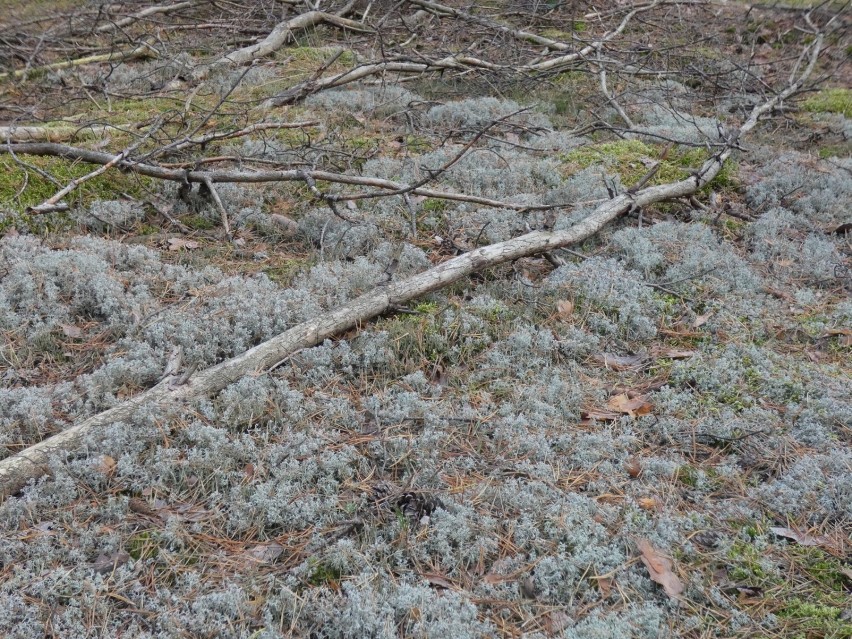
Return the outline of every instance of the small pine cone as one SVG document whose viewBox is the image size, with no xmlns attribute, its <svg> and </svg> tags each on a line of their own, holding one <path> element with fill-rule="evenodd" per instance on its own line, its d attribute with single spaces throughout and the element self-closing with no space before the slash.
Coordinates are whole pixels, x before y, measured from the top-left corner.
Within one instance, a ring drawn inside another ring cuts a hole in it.
<svg viewBox="0 0 852 639">
<path fill-rule="evenodd" d="M 389 506 L 395 494 L 398 494 L 399 490 L 392 482 L 382 480 L 375 483 L 371 488 L 371 499 L 379 506 Z"/>
<path fill-rule="evenodd" d="M 435 509 L 443 506 L 441 500 L 435 496 L 419 492 L 408 492 L 403 494 L 397 502 L 397 505 L 408 520 L 413 525 L 417 524 L 424 516 L 431 515 Z"/>
</svg>

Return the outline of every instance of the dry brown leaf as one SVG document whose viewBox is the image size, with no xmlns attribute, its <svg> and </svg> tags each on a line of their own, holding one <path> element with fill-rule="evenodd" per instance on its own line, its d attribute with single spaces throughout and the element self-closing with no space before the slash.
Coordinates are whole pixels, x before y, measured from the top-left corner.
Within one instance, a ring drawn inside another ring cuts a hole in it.
<svg viewBox="0 0 852 639">
<path fill-rule="evenodd" d="M 640 507 L 645 510 L 653 511 L 658 509 L 660 505 L 658 501 L 655 497 L 646 497 L 638 499 L 638 503 Z"/>
<path fill-rule="evenodd" d="M 641 473 L 641 465 L 638 459 L 632 456 L 625 464 L 625 469 L 631 478 L 637 478 Z"/>
<path fill-rule="evenodd" d="M 522 596 L 528 599 L 536 599 L 537 593 L 535 582 L 532 576 L 528 576 L 520 582 L 520 592 Z"/>
<path fill-rule="evenodd" d="M 627 414 L 632 417 L 644 415 L 651 413 L 653 406 L 641 394 L 631 399 L 626 393 L 612 396 L 606 406 L 612 410 Z"/>
<path fill-rule="evenodd" d="M 513 582 L 516 580 L 509 576 L 492 573 L 487 573 L 482 579 L 483 582 L 490 585 L 496 585 L 496 584 Z"/>
<path fill-rule="evenodd" d="M 269 220 L 280 232 L 289 237 L 297 234 L 299 229 L 298 223 L 289 217 L 278 213 L 269 214 Z"/>
<path fill-rule="evenodd" d="M 101 457 L 97 467 L 100 472 L 106 475 L 110 475 L 115 470 L 116 464 L 116 460 L 112 457 L 108 455 L 105 455 Z"/>
<path fill-rule="evenodd" d="M 782 527 L 770 527 L 769 530 L 775 535 L 789 539 L 803 546 L 817 546 L 832 551 L 837 551 L 837 545 L 834 540 L 824 535 L 815 536 L 805 532 L 801 532 L 792 528 Z"/>
<path fill-rule="evenodd" d="M 710 311 L 706 313 L 697 316 L 692 325 L 693 328 L 698 328 L 704 325 L 714 313 L 716 311 Z"/>
<path fill-rule="evenodd" d="M 245 557 L 260 563 L 273 563 L 283 553 L 284 547 L 276 542 L 271 542 L 256 545 L 246 550 L 243 554 Z"/>
<path fill-rule="evenodd" d="M 648 570 L 652 580 L 662 586 L 667 595 L 673 598 L 677 597 L 683 592 L 684 587 L 681 581 L 671 570 L 671 561 L 654 548 L 648 540 L 640 539 L 636 543 L 641 555 L 641 560 Z"/>
<path fill-rule="evenodd" d="M 605 600 L 611 593 L 613 582 L 612 577 L 606 576 L 601 576 L 597 577 L 593 577 L 595 580 L 600 591 Z"/>
<path fill-rule="evenodd" d="M 90 565 L 95 572 L 102 574 L 108 573 L 113 571 L 130 560 L 130 555 L 123 550 L 119 550 L 109 555 L 100 554 Z"/>
<path fill-rule="evenodd" d="M 195 503 L 190 503 L 184 502 L 175 504 L 170 508 L 174 516 L 184 521 L 193 522 L 203 521 L 209 519 L 213 513 L 209 510 Z"/>
<path fill-rule="evenodd" d="M 421 576 L 427 580 L 430 585 L 441 587 L 447 589 L 454 589 L 454 584 L 446 576 L 439 573 L 421 573 Z"/>
<path fill-rule="evenodd" d="M 549 634 L 553 635 L 561 633 L 564 630 L 572 623 L 571 617 L 566 613 L 560 610 L 555 610 L 547 615 L 545 623 Z"/>
<path fill-rule="evenodd" d="M 151 517 L 159 517 L 159 513 L 144 500 L 136 497 L 131 497 L 128 502 L 128 507 L 130 511 L 143 515 Z"/>
<path fill-rule="evenodd" d="M 560 319 L 565 319 L 572 315 L 575 307 L 573 302 L 568 300 L 562 300 L 557 303 L 557 314 Z"/>
<path fill-rule="evenodd" d="M 177 251 L 182 249 L 186 249 L 190 250 L 198 248 L 201 245 L 196 241 L 192 240 L 188 240 L 181 238 L 169 238 L 168 243 L 168 250 L 173 251 Z"/>
<path fill-rule="evenodd" d="M 256 466 L 252 463 L 247 463 L 244 467 L 243 472 L 245 481 L 249 482 L 255 477 L 256 473 Z"/>
<path fill-rule="evenodd" d="M 78 326 L 71 324 L 60 324 L 60 328 L 65 336 L 76 339 L 82 338 L 84 332 Z"/>
</svg>

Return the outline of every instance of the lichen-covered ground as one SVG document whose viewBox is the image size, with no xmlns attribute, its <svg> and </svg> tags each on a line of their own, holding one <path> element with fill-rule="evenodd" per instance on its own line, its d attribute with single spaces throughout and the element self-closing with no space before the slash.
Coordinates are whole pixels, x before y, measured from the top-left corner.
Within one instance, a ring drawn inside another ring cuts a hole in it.
<svg viewBox="0 0 852 639">
<path fill-rule="evenodd" d="M 489 270 L 233 384 L 217 395 L 176 407 L 143 406 L 132 420 L 91 436 L 84 451 L 55 459 L 48 475 L 0 504 L 0 634 L 6 637 L 442 637 L 467 638 L 852 637 L 852 299 L 850 123 L 834 91 L 816 95 L 791 117 L 787 138 L 767 126 L 693 204 L 673 201 L 625 218 L 570 252 L 523 260 Z M 399 279 L 473 247 L 512 238 L 532 228 L 567 228 L 608 198 L 608 189 L 631 186 L 662 156 L 657 183 L 683 178 L 707 156 L 702 146 L 669 149 L 654 134 L 712 140 L 731 105 L 692 105 L 688 87 L 641 80 L 631 105 L 664 101 L 669 109 L 635 108 L 637 133 L 628 138 L 571 132 L 575 106 L 560 88 L 495 97 L 429 81 L 404 86 L 366 84 L 318 94 L 278 116 L 321 123 L 321 140 L 306 150 L 301 131 L 224 141 L 212 153 L 275 161 L 324 163 L 362 175 L 412 182 L 453 156 L 480 127 L 522 108 L 440 178 L 440 188 L 524 204 L 571 203 L 575 206 L 527 213 L 435 199 L 411 198 L 418 215 L 415 236 L 402 198 L 363 200 L 346 207 L 345 221 L 292 185 L 218 187 L 238 242 L 223 239 L 216 209 L 202 198 L 181 202 L 176 187 L 128 176 L 87 185 L 71 212 L 29 219 L 23 208 L 52 194 L 40 175 L 8 158 L 0 193 L 8 214 L 0 244 L 0 449 L 5 457 L 156 384 L 177 345 L 186 364 L 206 368 L 385 282 L 393 259 Z M 117 93 L 172 67 L 155 61 L 119 65 L 108 79 Z M 257 66 L 241 85 L 241 99 L 280 80 L 280 68 Z M 313 41 L 280 54 L 283 64 L 323 63 Z M 26 160 L 67 180 L 80 168 L 38 158 Z M 153 198 L 185 227 L 172 226 L 141 201 Z M 10 184 L 14 171 L 28 171 L 31 191 Z M 299 232 L 276 225 L 273 212 L 295 219 Z M 592 95 L 597 79 L 567 78 Z M 674 578 L 683 591 L 671 597 L 662 585 Z M 799 143 L 816 130 L 825 144 Z"/>
</svg>

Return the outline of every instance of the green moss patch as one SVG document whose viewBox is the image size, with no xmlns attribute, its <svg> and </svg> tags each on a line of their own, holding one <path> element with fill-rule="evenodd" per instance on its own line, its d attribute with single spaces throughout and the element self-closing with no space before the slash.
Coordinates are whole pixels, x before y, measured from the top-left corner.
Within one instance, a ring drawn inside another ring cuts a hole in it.
<svg viewBox="0 0 852 639">
<path fill-rule="evenodd" d="M 633 139 L 606 142 L 584 146 L 561 156 L 567 173 L 572 173 L 596 165 L 601 165 L 619 176 L 624 186 L 631 186 L 644 177 L 662 153 L 662 148 L 637 140 Z M 697 148 L 671 149 L 648 185 L 663 184 L 684 179 L 701 166 L 709 157 L 705 149 Z M 711 183 L 718 187 L 731 187 L 736 185 L 735 177 L 736 165 L 728 161 Z"/>
<path fill-rule="evenodd" d="M 841 114 L 847 118 L 852 118 L 852 90 L 843 88 L 834 88 L 821 91 L 807 99 L 803 104 L 803 108 L 808 111 L 818 113 L 834 113 Z"/>
<path fill-rule="evenodd" d="M 61 188 L 34 170 L 17 163 L 9 156 L 0 156 L 0 209 L 22 212 L 28 207 L 36 206 L 52 196 Z M 111 170 L 83 183 L 63 200 L 70 205 L 84 205 L 98 199 L 113 200 L 125 193 L 135 196 L 140 195 L 151 180 L 134 174 L 121 173 L 117 170 Z M 20 160 L 50 175 L 63 187 L 75 179 L 86 175 L 99 167 L 85 163 L 69 161 L 61 158 L 21 156 Z"/>
</svg>

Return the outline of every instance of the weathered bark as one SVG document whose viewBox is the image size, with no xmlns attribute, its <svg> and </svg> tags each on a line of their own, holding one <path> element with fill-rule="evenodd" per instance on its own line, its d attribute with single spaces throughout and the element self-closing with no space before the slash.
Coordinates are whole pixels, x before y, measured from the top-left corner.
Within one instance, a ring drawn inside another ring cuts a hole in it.
<svg viewBox="0 0 852 639">
<path fill-rule="evenodd" d="M 11 77 L 20 78 L 32 73 L 63 69 L 89 64 L 105 62 L 120 62 L 135 59 L 158 57 L 159 53 L 154 47 L 146 42 L 145 42 L 130 50 L 88 56 L 81 58 L 54 63 L 35 68 L 17 70 L 10 72 L 0 73 L 0 79 Z"/>
<path fill-rule="evenodd" d="M 169 13 L 192 7 L 195 2 L 189 1 L 172 4 L 152 6 L 145 8 L 135 13 L 120 19 L 98 26 L 94 31 L 102 33 L 125 27 L 145 18 L 153 15 Z"/>
<path fill-rule="evenodd" d="M 233 51 L 220 57 L 211 64 L 200 69 L 195 76 L 202 80 L 209 72 L 211 68 L 222 65 L 230 65 L 239 66 L 270 55 L 295 39 L 295 31 L 303 30 L 324 23 L 358 32 L 371 32 L 371 30 L 360 23 L 341 16 L 320 11 L 310 11 L 280 23 L 259 43 Z"/>
<path fill-rule="evenodd" d="M 104 136 L 110 127 L 103 125 L 94 125 L 76 126 L 63 123 L 55 126 L 0 126 L 0 142 L 4 143 L 9 142 L 13 143 L 28 142 L 63 142 L 75 138 L 98 137 Z"/>
<path fill-rule="evenodd" d="M 114 154 L 54 143 L 23 143 L 7 145 L 0 144 L 0 153 L 12 151 L 24 155 L 56 156 L 100 165 L 113 164 L 116 168 L 163 180 L 194 183 L 260 183 L 284 181 L 305 181 L 306 177 L 314 180 L 368 187 L 390 191 L 406 191 L 407 185 L 385 179 L 335 173 L 323 171 L 282 170 L 278 171 L 188 171 L 121 159 Z M 431 198 L 469 202 L 495 208 L 505 208 L 513 210 L 530 210 L 554 208 L 550 205 L 542 206 L 519 205 L 488 198 L 419 187 L 408 192 L 413 194 Z M 357 195 L 336 197 L 332 199 L 363 199 Z"/>
</svg>

